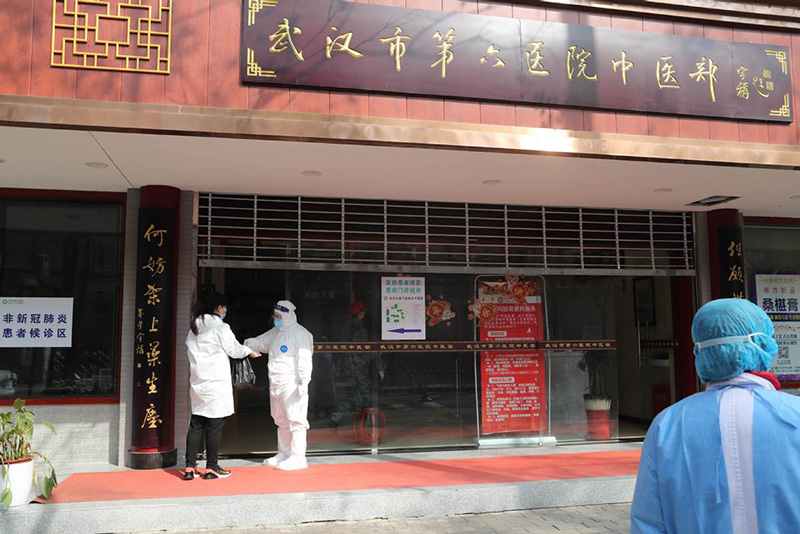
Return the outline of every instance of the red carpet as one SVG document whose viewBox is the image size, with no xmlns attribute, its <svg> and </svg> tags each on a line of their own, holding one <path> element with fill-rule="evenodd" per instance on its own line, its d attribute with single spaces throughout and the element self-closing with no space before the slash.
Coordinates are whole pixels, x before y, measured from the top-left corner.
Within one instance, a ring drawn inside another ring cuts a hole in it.
<svg viewBox="0 0 800 534">
<path fill-rule="evenodd" d="M 541 480 L 604 477 L 636 474 L 640 451 L 611 451 L 597 453 L 567 454 L 427 461 L 356 463 L 313 466 L 303 471 L 285 472 L 262 466 L 233 468 L 233 475 L 227 479 L 182 481 L 180 470 L 131 471 L 108 473 L 80 473 L 71 475 L 55 489 L 50 500 L 42 503 L 71 503 L 78 502 L 268 494 L 381 489 L 519 482 Z"/>
</svg>

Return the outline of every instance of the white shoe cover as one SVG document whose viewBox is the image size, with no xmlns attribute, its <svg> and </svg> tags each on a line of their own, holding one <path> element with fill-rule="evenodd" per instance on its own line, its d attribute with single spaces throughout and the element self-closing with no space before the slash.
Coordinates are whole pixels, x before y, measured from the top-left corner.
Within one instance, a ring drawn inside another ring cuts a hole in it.
<svg viewBox="0 0 800 534">
<path fill-rule="evenodd" d="M 287 458 L 279 454 L 272 457 L 268 458 L 263 461 L 263 465 L 272 467 L 276 467 L 280 463 L 286 460 Z"/>
<path fill-rule="evenodd" d="M 291 456 L 285 460 L 277 464 L 277 469 L 287 471 L 306 469 L 309 466 L 305 457 L 297 456 Z"/>
</svg>

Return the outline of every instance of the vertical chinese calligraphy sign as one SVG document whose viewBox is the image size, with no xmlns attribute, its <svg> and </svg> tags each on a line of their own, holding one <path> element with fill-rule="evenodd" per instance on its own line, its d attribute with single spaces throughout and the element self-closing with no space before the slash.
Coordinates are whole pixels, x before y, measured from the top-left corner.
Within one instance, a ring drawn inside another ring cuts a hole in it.
<svg viewBox="0 0 800 534">
<path fill-rule="evenodd" d="M 132 468 L 159 468 L 174 465 L 177 459 L 174 444 L 174 410 L 175 326 L 178 235 L 178 221 L 180 190 L 163 186 L 147 186 L 140 189 L 140 201 L 137 236 L 137 265 L 135 313 L 132 421 L 132 449 L 129 463 Z"/>
<path fill-rule="evenodd" d="M 724 226 L 717 229 L 719 268 L 720 298 L 744 298 L 745 285 L 744 276 L 743 248 L 742 241 L 743 236 L 741 226 Z"/>
<path fill-rule="evenodd" d="M 338 0 L 243 0 L 241 58 L 241 82 L 246 83 L 449 97 L 781 122 L 793 122 L 790 58 L 788 47 L 731 42 L 537 21 L 391 7 Z"/>
<path fill-rule="evenodd" d="M 730 208 L 710 210 L 707 214 L 708 236 L 711 291 L 712 299 L 727 298 L 745 298 L 745 277 L 744 255 L 742 238 L 743 234 L 741 216 L 738 210 Z"/>
<path fill-rule="evenodd" d="M 776 374 L 781 381 L 800 381 L 800 273 L 756 273 L 754 279 L 755 303 L 765 311 L 773 322 L 775 327 L 774 337 L 777 343 L 779 352 L 773 359 L 770 371 Z"/>
<path fill-rule="evenodd" d="M 542 351 L 486 352 L 481 354 L 481 435 L 507 433 L 536 432 L 547 429 L 544 355 Z M 475 313 L 479 323 L 481 341 L 542 341 L 544 329 L 541 284 L 539 280 L 512 279 L 498 282 L 479 282 L 477 307 Z"/>
</svg>

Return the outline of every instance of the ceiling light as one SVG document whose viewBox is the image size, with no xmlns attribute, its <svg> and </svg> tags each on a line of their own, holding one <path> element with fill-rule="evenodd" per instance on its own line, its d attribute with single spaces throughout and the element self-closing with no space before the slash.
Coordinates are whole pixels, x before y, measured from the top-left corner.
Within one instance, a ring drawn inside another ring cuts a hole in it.
<svg viewBox="0 0 800 534">
<path fill-rule="evenodd" d="M 655 193 L 669 193 L 673 191 L 673 189 L 669 188 L 659 188 L 654 190 Z"/>
<path fill-rule="evenodd" d="M 490 180 L 485 180 L 481 182 L 485 185 L 493 185 L 500 184 L 501 182 L 501 180 L 497 179 L 488 179 Z"/>
<path fill-rule="evenodd" d="M 690 203 L 687 205 L 700 206 L 712 206 L 722 204 L 741 198 L 738 196 L 714 195 Z"/>
<path fill-rule="evenodd" d="M 322 175 L 322 173 L 318 171 L 312 170 L 306 170 L 301 173 L 303 176 L 310 177 L 318 177 Z"/>
<path fill-rule="evenodd" d="M 108 168 L 108 164 L 101 162 L 88 162 L 87 161 L 86 166 L 95 169 L 104 169 Z"/>
<path fill-rule="evenodd" d="M 800 200 L 800 195 L 794 195 L 789 197 L 791 201 L 792 200 Z"/>
</svg>

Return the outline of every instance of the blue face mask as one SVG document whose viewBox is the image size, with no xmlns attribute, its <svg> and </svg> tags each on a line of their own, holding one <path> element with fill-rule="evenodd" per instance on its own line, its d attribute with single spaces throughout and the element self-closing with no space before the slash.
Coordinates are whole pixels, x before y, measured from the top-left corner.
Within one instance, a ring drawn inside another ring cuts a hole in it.
<svg viewBox="0 0 800 534">
<path fill-rule="evenodd" d="M 283 325 L 283 320 L 278 319 L 274 319 L 274 327 L 280 329 Z"/>
</svg>

